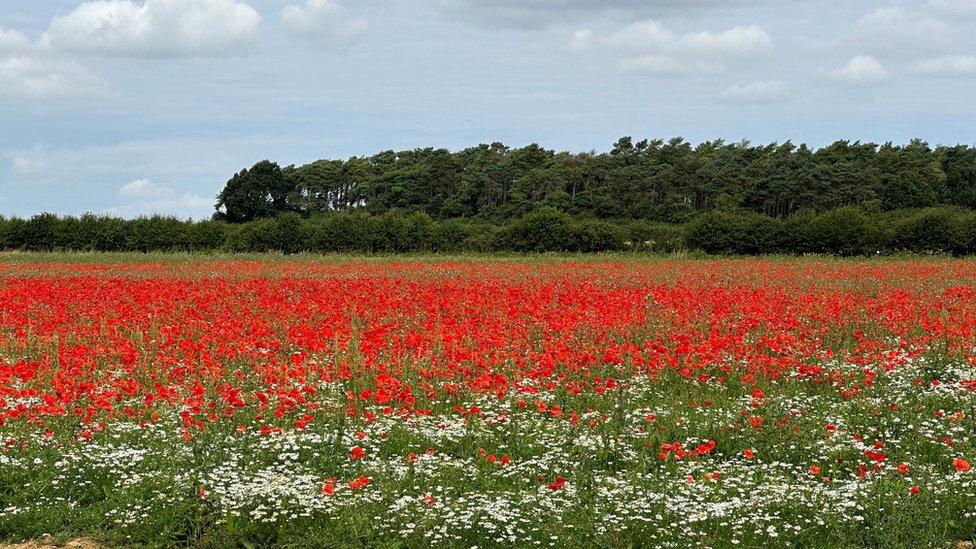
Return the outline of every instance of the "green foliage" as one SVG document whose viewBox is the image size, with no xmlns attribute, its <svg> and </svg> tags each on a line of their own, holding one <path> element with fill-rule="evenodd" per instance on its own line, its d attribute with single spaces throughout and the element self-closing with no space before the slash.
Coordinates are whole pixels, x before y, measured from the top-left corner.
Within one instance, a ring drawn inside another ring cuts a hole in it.
<svg viewBox="0 0 976 549">
<path fill-rule="evenodd" d="M 287 213 L 279 216 L 275 219 L 276 231 L 274 243 L 271 249 L 287 253 L 295 253 L 308 250 L 308 245 L 310 233 L 302 222 L 301 217 L 294 213 Z"/>
<path fill-rule="evenodd" d="M 916 252 L 972 253 L 975 249 L 968 247 L 964 236 L 965 227 L 976 214 L 968 210 L 949 208 L 927 208 L 927 209 L 902 212 L 893 212 L 890 216 L 889 247 L 894 250 Z"/>
<path fill-rule="evenodd" d="M 584 218 L 641 220 L 675 224 L 686 223 L 705 212 L 742 210 L 783 219 L 802 212 L 820 213 L 846 206 L 881 207 L 886 211 L 947 205 L 976 208 L 976 149 L 967 146 L 935 147 L 917 139 L 902 145 L 839 141 L 818 150 L 789 142 L 764 145 L 710 141 L 694 146 L 680 138 L 637 142 L 624 136 L 606 153 L 555 152 L 534 144 L 514 149 L 500 143 L 484 144 L 457 151 L 428 148 L 400 151 L 385 151 L 372 156 L 322 160 L 282 169 L 266 160 L 234 175 L 218 198 L 216 218 L 238 223 L 294 211 L 305 217 L 337 212 L 364 211 L 376 216 L 391 212 L 421 212 L 436 220 L 473 217 L 497 223 L 520 218 L 542 207 Z"/>
<path fill-rule="evenodd" d="M 278 164 L 265 160 L 234 175 L 228 182 L 217 198 L 215 218 L 235 222 L 245 222 L 263 218 L 273 217 L 278 214 L 289 211 L 289 199 L 297 192 L 294 187 L 296 180 L 292 178 L 286 178 Z"/>
<path fill-rule="evenodd" d="M 705 214 L 689 224 L 687 230 L 687 243 L 689 247 L 702 250 L 713 254 L 752 254 L 771 253 L 779 251 L 776 243 L 781 239 L 782 222 L 763 215 L 740 211 L 734 212 L 716 211 Z"/>
<path fill-rule="evenodd" d="M 352 252 L 356 251 L 366 253 L 373 252 L 373 244 L 369 236 L 372 232 L 372 217 L 365 214 L 342 214 L 336 215 L 324 216 L 312 219 L 310 235 L 312 250 L 321 251 Z"/>
<path fill-rule="evenodd" d="M 857 208 L 848 206 L 818 215 L 800 217 L 801 223 L 791 223 L 790 218 L 786 222 L 786 235 L 794 235 L 800 239 L 791 243 L 791 247 L 786 247 L 784 251 L 799 253 L 811 252 L 833 254 L 845 256 L 864 255 L 878 250 L 881 245 L 879 229 L 865 213 Z"/>
<path fill-rule="evenodd" d="M 277 253 L 347 253 L 574 252 L 585 253 L 627 250 L 637 252 L 673 253 L 693 250 L 725 255 L 784 254 L 829 254 L 847 256 L 905 252 L 920 253 L 976 254 L 976 212 L 960 207 L 941 207 L 885 212 L 869 204 L 870 209 L 848 206 L 819 213 L 806 211 L 781 219 L 730 207 L 701 214 L 685 225 L 642 220 L 609 221 L 575 217 L 546 206 L 501 224 L 479 219 L 434 219 L 424 212 L 391 211 L 377 216 L 360 211 L 336 212 L 304 218 L 295 212 L 239 224 L 212 220 L 194 222 L 159 216 L 123 219 L 88 214 L 78 217 L 42 214 L 26 219 L 0 217 L 0 249 L 40 251 L 76 250 L 81 251 L 190 252 Z"/>
<path fill-rule="evenodd" d="M 541 208 L 505 226 L 496 236 L 495 248 L 523 252 L 566 251 L 574 250 L 579 244 L 572 218 L 565 214 L 550 208 Z"/>
<path fill-rule="evenodd" d="M 187 244 L 189 250 L 216 250 L 222 247 L 227 238 L 228 224 L 215 221 L 202 221 L 187 224 Z"/>
<path fill-rule="evenodd" d="M 596 220 L 584 220 L 577 223 L 574 228 L 576 244 L 573 250 L 583 252 L 595 252 L 621 250 L 625 245 L 626 234 L 624 230 L 616 225 L 608 222 Z"/>
<path fill-rule="evenodd" d="M 241 253 L 271 251 L 276 251 L 280 242 L 278 222 L 273 219 L 263 219 L 237 225 L 229 231 L 224 247 L 227 251 Z"/>
<path fill-rule="evenodd" d="M 681 251 L 685 249 L 685 229 L 684 225 L 666 223 L 642 221 L 633 221 L 622 224 L 622 228 L 625 232 L 625 247 L 636 251 L 666 253 L 672 253 Z"/>
</svg>

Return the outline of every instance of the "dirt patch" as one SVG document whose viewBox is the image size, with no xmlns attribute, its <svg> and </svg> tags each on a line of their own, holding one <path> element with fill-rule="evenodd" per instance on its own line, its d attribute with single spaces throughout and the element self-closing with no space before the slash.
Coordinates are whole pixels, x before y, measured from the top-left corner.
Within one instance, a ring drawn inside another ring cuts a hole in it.
<svg viewBox="0 0 976 549">
<path fill-rule="evenodd" d="M 0 543 L 0 549 L 102 549 L 102 546 L 89 539 L 83 538 L 74 539 L 63 542 L 59 542 L 50 537 L 45 537 L 38 540 L 33 540 L 22 543 L 14 544 L 6 544 Z"/>
</svg>

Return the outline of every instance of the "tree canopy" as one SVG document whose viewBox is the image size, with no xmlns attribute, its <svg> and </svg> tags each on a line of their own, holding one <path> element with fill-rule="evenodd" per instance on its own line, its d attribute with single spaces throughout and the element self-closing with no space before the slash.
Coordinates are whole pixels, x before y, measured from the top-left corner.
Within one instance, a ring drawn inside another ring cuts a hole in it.
<svg viewBox="0 0 976 549">
<path fill-rule="evenodd" d="M 382 152 L 372 156 L 319 160 L 308 164 L 282 168 L 266 159 L 234 175 L 218 197 L 215 218 L 238 223 L 293 212 L 307 217 L 320 213 L 360 211 L 376 215 L 392 211 L 424 213 L 434 219 L 473 218 L 497 222 L 520 217 L 542 206 L 574 216 L 681 223 L 708 211 L 744 210 L 781 219 L 799 212 L 823 212 L 851 205 L 887 211 L 949 204 L 976 210 L 976 148 L 965 145 L 932 147 L 918 139 L 903 145 L 839 141 L 817 150 L 790 142 L 762 145 L 708 141 L 695 146 L 682 139 L 637 141 L 624 136 L 607 152 L 556 152 L 535 144 L 513 149 L 501 143 L 483 144 L 455 152 L 432 148 Z"/>
</svg>

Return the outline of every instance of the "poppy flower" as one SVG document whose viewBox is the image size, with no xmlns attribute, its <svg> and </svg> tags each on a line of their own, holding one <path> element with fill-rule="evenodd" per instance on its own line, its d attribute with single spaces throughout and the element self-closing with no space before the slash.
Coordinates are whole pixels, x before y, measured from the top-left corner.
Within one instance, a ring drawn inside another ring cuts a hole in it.
<svg viewBox="0 0 976 549">
<path fill-rule="evenodd" d="M 557 491 L 562 489 L 566 483 L 566 479 L 561 476 L 557 476 L 552 482 L 548 484 L 548 488 L 553 491 Z"/>
<path fill-rule="evenodd" d="M 968 472 L 971 468 L 970 464 L 967 460 L 958 457 L 953 459 L 953 465 L 956 471 L 960 473 L 964 473 Z"/>
</svg>

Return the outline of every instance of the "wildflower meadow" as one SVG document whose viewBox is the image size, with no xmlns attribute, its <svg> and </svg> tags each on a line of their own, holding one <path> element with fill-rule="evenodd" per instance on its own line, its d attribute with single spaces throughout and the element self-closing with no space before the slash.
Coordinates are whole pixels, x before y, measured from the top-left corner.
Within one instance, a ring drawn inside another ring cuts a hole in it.
<svg viewBox="0 0 976 549">
<path fill-rule="evenodd" d="M 77 262 L 66 256 L 37 256 L 34 260 L 0 262 L 0 540 L 88 537 L 105 546 L 293 547 L 951 547 L 976 535 L 976 262 L 946 259 L 856 260 L 808 259 L 370 259 L 244 259 L 107 256 L 96 262 Z"/>
</svg>

